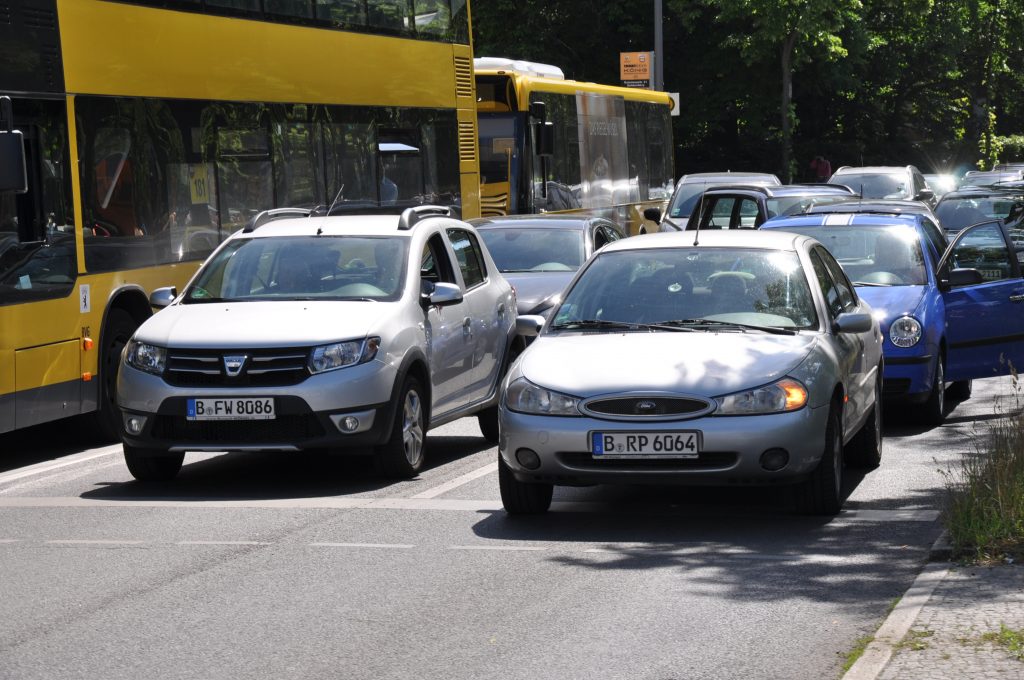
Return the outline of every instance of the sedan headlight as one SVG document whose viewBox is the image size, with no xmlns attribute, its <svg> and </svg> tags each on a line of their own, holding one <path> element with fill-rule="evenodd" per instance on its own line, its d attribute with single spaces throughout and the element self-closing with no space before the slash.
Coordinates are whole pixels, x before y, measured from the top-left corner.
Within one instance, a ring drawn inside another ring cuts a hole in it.
<svg viewBox="0 0 1024 680">
<path fill-rule="evenodd" d="M 920 340 L 922 336 L 922 328 L 920 322 L 914 318 L 909 316 L 905 316 L 898 319 L 891 324 L 889 332 L 890 339 L 895 346 L 903 348 L 908 348 L 917 344 Z"/>
<path fill-rule="evenodd" d="M 317 374 L 371 361 L 376 355 L 380 342 L 380 337 L 371 337 L 364 340 L 356 340 L 336 343 L 315 347 L 310 356 L 308 367 L 312 374 Z"/>
<path fill-rule="evenodd" d="M 538 415 L 565 416 L 581 416 L 578 407 L 580 399 L 543 388 L 534 384 L 523 378 L 518 378 L 507 388 L 504 398 L 507 408 L 517 412 Z"/>
<path fill-rule="evenodd" d="M 784 378 L 772 384 L 733 394 L 717 397 L 716 401 L 718 405 L 715 415 L 756 415 L 794 411 L 803 407 L 807 402 L 808 394 L 804 385 L 793 378 Z"/>
<path fill-rule="evenodd" d="M 125 362 L 130 366 L 142 371 L 161 376 L 166 367 L 167 349 L 131 339 L 127 344 L 124 353 Z"/>
</svg>

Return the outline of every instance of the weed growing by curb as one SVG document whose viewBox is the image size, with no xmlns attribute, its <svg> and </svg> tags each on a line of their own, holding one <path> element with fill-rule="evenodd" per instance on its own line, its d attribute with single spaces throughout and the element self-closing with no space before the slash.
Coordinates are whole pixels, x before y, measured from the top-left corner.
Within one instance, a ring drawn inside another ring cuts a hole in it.
<svg viewBox="0 0 1024 680">
<path fill-rule="evenodd" d="M 1014 630 L 1006 627 L 1005 624 L 1000 624 L 1000 630 L 998 633 L 994 632 L 986 633 L 981 636 L 982 641 L 996 644 L 1004 648 L 1015 658 L 1020 661 L 1024 661 L 1024 630 Z"/>
</svg>

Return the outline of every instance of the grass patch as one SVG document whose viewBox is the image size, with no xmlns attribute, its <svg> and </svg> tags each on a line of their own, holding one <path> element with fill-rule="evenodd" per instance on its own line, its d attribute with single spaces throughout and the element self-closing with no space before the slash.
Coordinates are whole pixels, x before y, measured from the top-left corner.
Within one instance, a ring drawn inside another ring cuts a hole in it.
<svg viewBox="0 0 1024 680">
<path fill-rule="evenodd" d="M 921 651 L 929 647 L 926 640 L 934 635 L 934 631 L 922 630 L 911 630 L 901 641 L 894 646 L 894 650 L 902 650 Z"/>
<path fill-rule="evenodd" d="M 1024 661 L 1024 630 L 1015 630 L 1008 628 L 1001 623 L 999 632 L 984 633 L 981 637 L 983 641 L 996 644 L 1004 648 L 1017 660 Z"/>
<path fill-rule="evenodd" d="M 947 494 L 943 517 L 955 559 L 986 563 L 1024 556 L 1024 416 L 1019 409 L 1022 402 L 1018 377 L 1013 371 L 1014 411 L 996 420 L 989 431 L 983 435 L 976 451 L 967 454 L 951 469 L 943 472 Z"/>
<path fill-rule="evenodd" d="M 860 637 L 855 641 L 854 646 L 846 655 L 844 661 L 841 674 L 845 675 L 846 673 L 863 654 L 868 646 L 874 639 L 874 635 L 866 635 Z"/>
</svg>

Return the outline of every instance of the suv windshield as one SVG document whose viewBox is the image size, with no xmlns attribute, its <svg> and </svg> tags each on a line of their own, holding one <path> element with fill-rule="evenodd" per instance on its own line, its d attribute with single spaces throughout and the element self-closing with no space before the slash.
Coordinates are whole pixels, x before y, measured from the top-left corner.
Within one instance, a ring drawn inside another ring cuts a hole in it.
<svg viewBox="0 0 1024 680">
<path fill-rule="evenodd" d="M 504 273 L 535 271 L 575 271 L 580 267 L 584 259 L 584 231 L 575 229 L 504 228 L 499 229 L 481 229 L 480 234 L 500 271 Z"/>
<path fill-rule="evenodd" d="M 665 249 L 616 251 L 599 255 L 586 269 L 566 296 L 555 316 L 552 328 L 610 328 L 617 324 L 669 324 L 703 326 L 701 330 L 721 330 L 727 325 L 806 329 L 817 328 L 818 321 L 809 286 L 796 253 L 772 250 L 697 247 Z"/>
<path fill-rule="evenodd" d="M 820 226 L 787 226 L 784 230 L 812 236 L 823 244 L 841 265 L 853 283 L 863 285 L 926 285 L 927 279 L 920 238 L 916 229 L 908 226 L 871 226 L 824 225 Z"/>
<path fill-rule="evenodd" d="M 185 304 L 227 300 L 238 301 L 306 299 L 369 299 L 386 301 L 398 299 L 401 295 L 405 272 L 407 239 L 399 237 L 342 236 L 297 236 L 235 239 L 229 243 L 204 265 L 185 295 Z"/>
<path fill-rule="evenodd" d="M 1012 227 L 1019 227 L 1024 221 L 1024 192 L 985 196 L 967 197 L 949 197 L 937 206 L 936 213 L 946 231 L 959 231 L 968 226 L 981 222 L 998 220 Z"/>
<path fill-rule="evenodd" d="M 833 177 L 832 182 L 842 184 L 849 187 L 854 191 L 861 194 L 863 198 L 890 199 L 907 199 L 911 196 L 907 181 L 907 174 L 853 173 L 843 173 Z"/>
</svg>

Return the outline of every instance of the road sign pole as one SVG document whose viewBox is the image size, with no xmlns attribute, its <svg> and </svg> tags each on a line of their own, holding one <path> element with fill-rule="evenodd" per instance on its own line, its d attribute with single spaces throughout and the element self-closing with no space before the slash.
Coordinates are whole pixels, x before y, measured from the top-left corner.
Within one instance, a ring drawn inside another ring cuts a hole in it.
<svg viewBox="0 0 1024 680">
<path fill-rule="evenodd" d="M 654 65 L 655 69 L 654 76 L 654 89 L 660 91 L 664 91 L 664 73 L 663 66 L 664 58 L 662 20 L 662 0 L 654 0 L 654 30 L 655 50 Z"/>
</svg>

